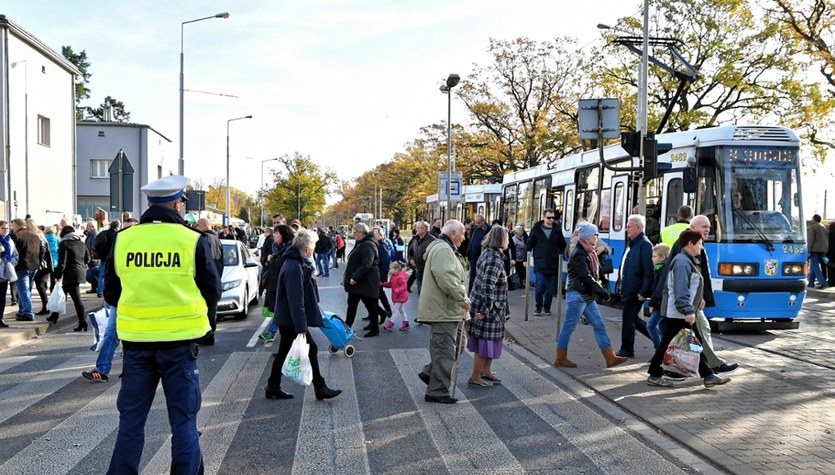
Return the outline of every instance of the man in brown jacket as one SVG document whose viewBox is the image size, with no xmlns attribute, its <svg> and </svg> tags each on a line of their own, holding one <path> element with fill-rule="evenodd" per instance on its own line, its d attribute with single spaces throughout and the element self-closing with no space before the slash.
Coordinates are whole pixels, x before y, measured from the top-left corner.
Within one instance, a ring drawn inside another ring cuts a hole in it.
<svg viewBox="0 0 835 475">
<path fill-rule="evenodd" d="M 807 228 L 807 243 L 810 260 L 810 269 L 808 277 L 809 282 L 808 287 L 815 287 L 816 278 L 819 284 L 817 288 L 824 288 L 828 287 L 827 280 L 823 277 L 822 264 L 823 256 L 827 253 L 829 245 L 829 237 L 826 229 L 821 223 L 821 215 L 815 214 L 812 218 L 811 222 Z"/>
<path fill-rule="evenodd" d="M 15 317 L 17 321 L 34 321 L 34 314 L 32 309 L 31 288 L 34 277 L 47 250 L 45 245 L 38 235 L 27 230 L 25 222 L 18 218 L 12 221 L 12 226 L 14 230 L 15 242 L 19 255 L 19 260 L 15 268 L 18 275 L 17 283 L 19 295 L 18 299 L 19 310 Z"/>
</svg>

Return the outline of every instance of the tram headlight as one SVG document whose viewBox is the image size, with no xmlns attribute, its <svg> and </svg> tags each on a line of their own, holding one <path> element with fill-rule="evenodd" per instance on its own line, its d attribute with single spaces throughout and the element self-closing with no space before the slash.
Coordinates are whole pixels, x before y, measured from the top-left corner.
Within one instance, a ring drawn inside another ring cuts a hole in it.
<svg viewBox="0 0 835 475">
<path fill-rule="evenodd" d="M 782 274 L 786 276 L 805 276 L 807 272 L 805 263 L 783 263 L 783 270 Z"/>
<path fill-rule="evenodd" d="M 726 276 L 755 276 L 759 274 L 759 265 L 755 263 L 719 263 L 719 274 Z"/>
</svg>

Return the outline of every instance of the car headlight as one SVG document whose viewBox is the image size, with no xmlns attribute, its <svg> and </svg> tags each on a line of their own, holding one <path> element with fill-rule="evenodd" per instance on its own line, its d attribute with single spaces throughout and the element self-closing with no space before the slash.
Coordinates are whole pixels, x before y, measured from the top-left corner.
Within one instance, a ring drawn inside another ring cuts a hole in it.
<svg viewBox="0 0 835 475">
<path fill-rule="evenodd" d="M 759 266 L 755 263 L 719 263 L 719 274 L 727 276 L 755 276 L 759 274 Z"/>
<path fill-rule="evenodd" d="M 235 280 L 222 283 L 222 290 L 225 291 L 232 289 L 239 286 L 242 282 L 242 279 L 238 279 L 240 280 Z"/>
<path fill-rule="evenodd" d="M 805 276 L 807 272 L 806 271 L 806 263 L 784 263 L 782 274 L 788 276 Z"/>
</svg>

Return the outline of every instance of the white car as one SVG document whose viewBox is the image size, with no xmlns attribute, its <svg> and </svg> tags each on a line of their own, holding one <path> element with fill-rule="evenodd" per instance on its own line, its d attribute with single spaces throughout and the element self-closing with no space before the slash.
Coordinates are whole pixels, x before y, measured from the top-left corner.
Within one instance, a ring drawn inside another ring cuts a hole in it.
<svg viewBox="0 0 835 475">
<path fill-rule="evenodd" d="M 261 272 L 261 266 L 258 260 L 252 256 L 244 244 L 235 240 L 221 240 L 223 247 L 223 261 L 224 265 L 222 277 L 222 295 L 217 308 L 218 321 L 222 316 L 233 315 L 240 320 L 247 317 L 250 304 L 258 304 L 258 294 Z"/>
</svg>

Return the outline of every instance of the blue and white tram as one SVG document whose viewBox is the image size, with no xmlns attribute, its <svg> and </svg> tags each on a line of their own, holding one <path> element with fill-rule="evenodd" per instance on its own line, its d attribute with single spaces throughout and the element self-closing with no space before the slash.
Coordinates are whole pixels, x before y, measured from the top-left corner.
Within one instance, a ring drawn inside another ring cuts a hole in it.
<svg viewBox="0 0 835 475">
<path fill-rule="evenodd" d="M 760 328 L 797 328 L 796 318 L 806 294 L 806 262 L 805 223 L 802 213 L 799 148 L 799 139 L 790 129 L 776 126 L 725 126 L 657 135 L 658 143 L 672 143 L 672 149 L 658 158 L 659 163 L 671 167 L 646 183 L 646 236 L 656 243 L 662 227 L 674 223 L 678 208 L 685 204 L 711 220 L 712 228 L 705 246 L 709 261 L 716 306 L 704 310 L 723 329 L 733 328 L 735 321 L 749 326 L 756 321 Z M 563 212 L 562 231 L 568 240 L 576 223 L 581 217 L 598 225 L 601 237 L 612 249 L 616 272 L 609 279 L 613 292 L 625 246 L 625 221 L 638 204 L 638 188 L 632 172 L 617 170 L 639 166 L 639 159 L 630 157 L 618 144 L 604 148 L 604 160 L 616 170 L 601 166 L 599 149 L 564 157 L 551 168 L 544 165 L 505 175 L 502 192 L 502 218 L 506 225 L 523 224 L 527 230 L 539 219 L 544 209 L 552 207 Z"/>
<path fill-rule="evenodd" d="M 491 184 L 466 185 L 462 188 L 463 202 L 458 202 L 449 217 L 464 222 L 467 218 L 471 219 L 477 214 L 484 216 L 488 223 L 499 217 L 500 200 L 502 184 Z M 437 193 L 426 197 L 429 222 L 437 218 L 447 221 L 445 197 L 440 197 Z"/>
</svg>

